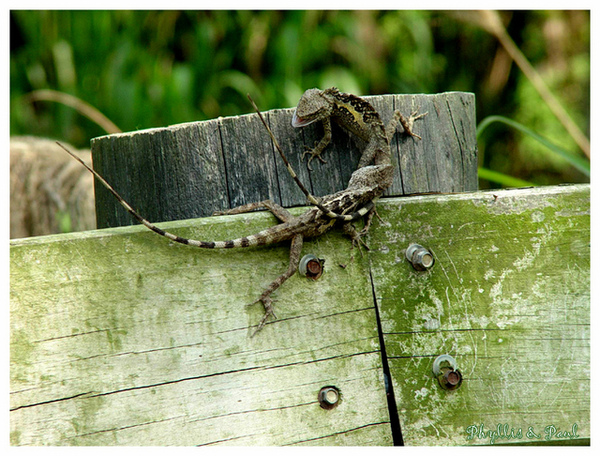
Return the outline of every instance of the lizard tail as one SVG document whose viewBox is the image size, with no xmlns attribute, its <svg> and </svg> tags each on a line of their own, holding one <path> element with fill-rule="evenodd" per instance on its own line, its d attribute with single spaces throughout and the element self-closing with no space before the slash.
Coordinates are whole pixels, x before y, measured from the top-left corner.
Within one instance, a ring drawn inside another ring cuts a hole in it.
<svg viewBox="0 0 600 456">
<path fill-rule="evenodd" d="M 137 220 L 149 229 L 160 235 L 165 237 L 175 242 L 196 247 L 210 249 L 221 249 L 241 247 L 248 247 L 268 244 L 272 238 L 273 230 L 264 230 L 254 235 L 226 241 L 202 241 L 185 238 L 179 236 L 161 229 L 144 218 L 133 209 L 105 179 L 98 173 L 60 143 L 56 142 L 59 146 L 80 163 L 100 181 L 113 195 L 124 208 Z"/>
</svg>

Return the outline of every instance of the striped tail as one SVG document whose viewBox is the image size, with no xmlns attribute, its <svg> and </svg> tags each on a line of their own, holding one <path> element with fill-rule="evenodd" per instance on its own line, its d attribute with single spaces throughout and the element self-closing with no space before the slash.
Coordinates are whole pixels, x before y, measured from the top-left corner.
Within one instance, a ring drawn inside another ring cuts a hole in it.
<svg viewBox="0 0 600 456">
<path fill-rule="evenodd" d="M 137 213 L 117 192 L 103 177 L 79 158 L 57 141 L 59 146 L 80 163 L 100 181 L 113 195 L 124 208 L 136 219 L 150 230 L 175 242 L 196 247 L 210 249 L 223 249 L 241 247 L 249 247 L 268 244 L 272 240 L 273 229 L 264 230 L 254 235 L 226 241 L 201 241 L 184 238 L 161 229 L 150 222 Z"/>
</svg>

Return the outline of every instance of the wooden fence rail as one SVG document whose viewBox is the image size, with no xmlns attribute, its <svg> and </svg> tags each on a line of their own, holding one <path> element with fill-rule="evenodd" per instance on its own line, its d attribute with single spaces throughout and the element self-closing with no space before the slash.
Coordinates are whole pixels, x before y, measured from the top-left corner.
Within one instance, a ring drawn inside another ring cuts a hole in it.
<svg viewBox="0 0 600 456">
<path fill-rule="evenodd" d="M 12 445 L 390 445 L 401 440 L 407 445 L 468 445 L 517 443 L 590 444 L 590 199 L 589 184 L 528 189 L 383 199 L 378 206 L 383 223 L 376 220 L 367 241 L 371 250 L 362 257 L 342 234 L 335 231 L 305 244 L 304 251 L 326 259 L 324 275 L 315 282 L 296 274 L 276 293 L 278 317 L 253 338 L 249 337 L 263 310 L 246 306 L 288 264 L 286 245 L 228 251 L 200 251 L 171 243 L 140 226 L 108 229 L 11 241 L 11 435 Z M 161 223 L 162 227 L 187 237 L 225 239 L 257 231 L 275 223 L 270 213 L 248 214 Z M 435 358 L 445 353 L 454 357 L 464 381 L 455 391 L 443 390 L 431 371 Z M 405 258 L 406 248 L 415 242 L 431 250 L 436 262 L 428 271 L 416 271 Z M 318 395 L 323 387 L 335 387 L 341 396 L 333 409 L 322 408 Z"/>
</svg>

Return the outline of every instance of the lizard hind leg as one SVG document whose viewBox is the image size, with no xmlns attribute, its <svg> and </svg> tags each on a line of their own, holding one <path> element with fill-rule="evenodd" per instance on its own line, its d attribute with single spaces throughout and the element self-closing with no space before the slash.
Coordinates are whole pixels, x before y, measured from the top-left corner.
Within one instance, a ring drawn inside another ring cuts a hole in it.
<svg viewBox="0 0 600 456">
<path fill-rule="evenodd" d="M 303 243 L 303 236 L 299 234 L 292 238 L 290 250 L 288 269 L 268 286 L 257 300 L 248 305 L 253 305 L 259 302 L 263 304 L 265 312 L 255 331 L 254 332 L 251 337 L 254 337 L 266 324 L 270 316 L 277 318 L 275 314 L 271 294 L 276 290 L 289 278 L 297 271 Z"/>
<path fill-rule="evenodd" d="M 370 250 L 368 246 L 362 237 L 367 233 L 364 229 L 359 232 L 351 223 L 347 223 L 341 226 L 345 234 L 349 236 L 352 242 L 352 249 L 357 246 L 362 257 L 363 255 L 361 245 L 368 251 Z"/>
<path fill-rule="evenodd" d="M 276 218 L 282 222 L 290 222 L 294 217 L 286 209 L 270 200 L 266 200 L 259 202 L 251 203 L 226 210 L 213 212 L 213 215 L 233 215 L 266 209 L 270 211 Z"/>
</svg>

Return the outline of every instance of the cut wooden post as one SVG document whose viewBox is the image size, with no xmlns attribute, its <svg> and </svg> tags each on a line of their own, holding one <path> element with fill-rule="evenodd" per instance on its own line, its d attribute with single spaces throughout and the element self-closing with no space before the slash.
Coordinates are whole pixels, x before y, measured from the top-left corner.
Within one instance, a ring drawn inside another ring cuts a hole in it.
<svg viewBox="0 0 600 456">
<path fill-rule="evenodd" d="M 92 141 L 94 168 L 109 181 L 125 199 L 145 217 L 154 222 L 185 219 L 211 215 L 215 211 L 263 200 L 268 198 L 287 207 L 306 204 L 306 199 L 289 176 L 257 115 L 245 115 L 100 137 Z M 475 136 L 475 98 L 471 93 L 451 92 L 432 95 L 388 95 L 365 97 L 377 108 L 386 124 L 395 109 L 407 115 L 416 110 L 430 113 L 415 124 L 415 131 L 423 137 L 422 142 L 403 135 L 401 126 L 392 143 L 392 153 L 396 171 L 394 183 L 385 195 L 394 196 L 427 192 L 449 192 L 472 191 L 477 189 L 477 150 Z M 268 121 L 300 178 L 313 194 L 319 197 L 346 188 L 351 173 L 355 170 L 363 144 L 334 124 L 333 141 L 324 152 L 325 164 L 315 161 L 312 173 L 301 158 L 305 147 L 312 147 L 323 134 L 319 123 L 300 129 L 291 127 L 292 108 L 266 112 Z M 133 219 L 100 184 L 96 183 L 97 224 L 99 228 L 134 224 Z"/>
</svg>

